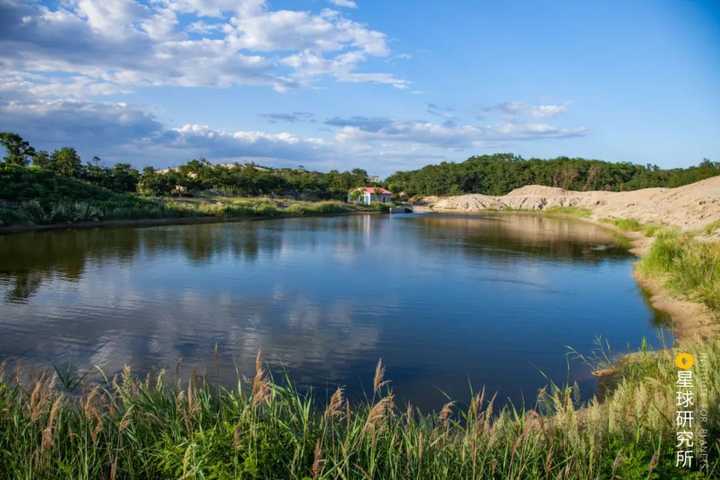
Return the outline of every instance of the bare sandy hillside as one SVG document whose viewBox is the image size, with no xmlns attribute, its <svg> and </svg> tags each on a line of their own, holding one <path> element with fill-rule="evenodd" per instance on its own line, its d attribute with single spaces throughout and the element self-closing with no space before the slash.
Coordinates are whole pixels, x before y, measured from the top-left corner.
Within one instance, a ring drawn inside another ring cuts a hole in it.
<svg viewBox="0 0 720 480">
<path fill-rule="evenodd" d="M 720 175 L 692 184 L 676 188 L 652 188 L 626 192 L 591 191 L 585 192 L 570 191 L 559 188 L 534 185 L 522 187 L 502 196 L 491 196 L 479 194 L 470 194 L 450 197 L 432 198 L 426 197 L 426 202 L 433 211 L 475 212 L 490 209 L 509 209 L 542 210 L 554 207 L 576 207 L 592 210 L 592 218 L 632 218 L 644 223 L 664 224 L 679 227 L 685 230 L 696 230 L 720 219 Z"/>
</svg>

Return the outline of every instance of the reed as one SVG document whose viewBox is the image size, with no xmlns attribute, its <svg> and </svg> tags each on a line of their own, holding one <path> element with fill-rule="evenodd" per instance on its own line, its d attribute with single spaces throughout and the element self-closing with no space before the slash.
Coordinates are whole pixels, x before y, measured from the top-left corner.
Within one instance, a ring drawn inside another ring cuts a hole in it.
<svg viewBox="0 0 720 480">
<path fill-rule="evenodd" d="M 301 394 L 288 382 L 277 384 L 259 355 L 254 378 L 239 381 L 233 390 L 212 385 L 197 376 L 182 382 L 166 383 L 162 373 L 141 378 L 126 370 L 115 378 L 93 383 L 85 379 L 76 394 L 65 394 L 50 371 L 28 384 L 4 377 L 0 382 L 0 478 L 67 479 L 179 478 L 400 479 L 414 478 L 575 479 L 717 478 L 720 468 L 720 378 L 712 373 L 720 370 L 720 340 L 682 347 L 702 360 L 703 377 L 698 364 L 698 401 L 709 406 L 707 419 L 696 426 L 707 430 L 709 462 L 705 470 L 686 471 L 675 468 L 675 431 L 674 422 L 676 368 L 673 363 L 674 351 L 642 351 L 620 364 L 614 388 L 601 399 L 579 404 L 575 389 L 550 385 L 542 391 L 534 408 L 523 410 L 508 406 L 494 410 L 494 398 L 481 391 L 464 407 L 450 400 L 439 412 L 424 414 L 409 406 L 406 413 L 397 414 L 394 394 L 387 385 L 385 365 L 379 362 L 381 374 L 371 378 L 378 398 L 349 405 L 342 389 L 337 389 L 324 407 L 309 393 Z"/>
<path fill-rule="evenodd" d="M 691 235 L 669 230 L 665 230 L 657 234 L 649 253 L 640 260 L 638 267 L 643 274 L 658 276 L 664 280 L 666 285 L 676 292 L 703 303 L 716 312 L 720 312 L 720 244 L 701 241 Z"/>
</svg>

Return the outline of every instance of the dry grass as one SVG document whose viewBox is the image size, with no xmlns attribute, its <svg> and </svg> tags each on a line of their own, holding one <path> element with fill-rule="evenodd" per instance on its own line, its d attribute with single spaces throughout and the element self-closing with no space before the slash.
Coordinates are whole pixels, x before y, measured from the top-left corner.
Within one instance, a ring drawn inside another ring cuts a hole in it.
<svg viewBox="0 0 720 480">
<path fill-rule="evenodd" d="M 677 374 L 672 351 L 639 352 L 621 366 L 614 389 L 599 400 L 579 405 L 574 389 L 550 386 L 541 393 L 534 409 L 517 411 L 511 405 L 495 412 L 493 399 L 482 390 L 473 396 L 465 408 L 450 400 L 438 413 L 424 415 L 411 407 L 399 415 L 387 382 L 385 365 L 380 361 L 372 380 L 377 399 L 350 407 L 341 388 L 335 391 L 323 409 L 310 397 L 274 383 L 259 354 L 254 378 L 232 390 L 212 387 L 199 377 L 183 383 L 165 384 L 163 373 L 140 380 L 128 368 L 120 376 L 95 384 L 82 385 L 78 394 L 64 394 L 54 375 L 44 374 L 27 384 L 3 377 L 0 384 L 0 477 L 36 479 L 75 478 L 180 478 L 401 479 L 414 478 L 577 479 L 716 478 L 720 470 L 720 377 L 720 341 L 685 347 L 699 358 L 697 400 L 708 411 L 707 419 L 694 430 L 700 436 L 700 427 L 707 429 L 709 462 L 706 471 L 675 469 L 675 382 Z"/>
</svg>

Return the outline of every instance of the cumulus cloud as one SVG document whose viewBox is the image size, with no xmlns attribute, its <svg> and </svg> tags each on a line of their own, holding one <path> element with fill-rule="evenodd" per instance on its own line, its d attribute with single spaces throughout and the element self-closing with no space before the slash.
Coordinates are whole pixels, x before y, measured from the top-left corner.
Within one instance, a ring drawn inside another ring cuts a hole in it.
<svg viewBox="0 0 720 480">
<path fill-rule="evenodd" d="M 263 0 L 159 0 L 148 2 L 129 0 L 74 0 L 60 3 L 55 7 L 12 0 L 0 0 L 0 65 L 5 74 L 22 76 L 30 84 L 50 83 L 62 76 L 68 84 L 103 85 L 105 90 L 164 85 L 199 86 L 266 85 L 282 92 L 320 76 L 330 76 L 339 81 L 379 83 L 402 87 L 408 83 L 388 73 L 356 71 L 362 64 L 371 57 L 387 57 L 390 53 L 385 34 L 348 19 L 336 11 L 324 10 L 318 13 L 289 10 L 271 10 Z M 62 91 L 48 88 L 41 94 L 62 97 Z"/>
<path fill-rule="evenodd" d="M 166 137 L 171 139 L 166 145 L 172 148 L 202 152 L 208 152 L 207 155 L 217 158 L 260 158 L 280 160 L 305 161 L 312 161 L 320 157 L 324 157 L 327 152 L 327 146 L 323 140 L 314 138 L 303 138 L 286 132 L 276 133 L 269 133 L 258 131 L 238 131 L 230 132 L 215 130 L 203 125 L 187 124 L 179 128 L 171 130 Z"/>
<path fill-rule="evenodd" d="M 276 166 L 312 165 L 315 169 L 348 168 L 361 166 L 389 174 L 392 168 L 415 167 L 419 164 L 446 159 L 448 152 L 474 153 L 479 149 L 515 141 L 526 141 L 578 137 L 588 134 L 586 128 L 565 128 L 542 122 L 526 122 L 512 121 L 483 125 L 443 121 L 397 120 L 386 117 L 353 116 L 327 118 L 323 124 L 334 129 L 319 138 L 285 131 L 273 132 L 253 130 L 221 130 L 191 122 L 176 128 L 167 127 L 151 113 L 135 106 L 117 102 L 94 102 L 80 99 L 60 100 L 26 98 L 14 100 L 0 101 L 0 129 L 18 132 L 38 148 L 49 150 L 67 145 L 77 147 L 85 159 L 96 155 L 113 162 L 126 161 L 138 166 L 150 165 L 166 166 L 193 158 L 204 157 L 212 161 L 253 161 Z M 291 123 L 316 120 L 310 112 L 263 113 L 269 121 Z"/>
<path fill-rule="evenodd" d="M 335 139 L 340 142 L 400 142 L 431 145 L 437 147 L 461 149 L 484 146 L 488 142 L 516 140 L 533 140 L 553 138 L 569 138 L 587 135 L 588 131 L 584 128 L 563 128 L 543 123 L 526 123 L 510 122 L 480 126 L 467 124 L 462 125 L 450 120 L 440 123 L 421 121 L 392 121 L 388 119 L 368 119 L 364 117 L 353 117 L 345 119 L 337 118 L 329 120 L 325 123 L 340 127 Z"/>
<path fill-rule="evenodd" d="M 67 145 L 78 146 L 88 149 L 113 149 L 141 143 L 162 134 L 163 126 L 153 115 L 122 103 L 99 103 L 65 100 L 56 100 L 48 101 L 37 100 L 33 101 L 14 101 L 0 102 L 0 131 L 16 131 L 44 148 L 54 148 Z"/>
<path fill-rule="evenodd" d="M 211 159 L 232 159 L 236 160 L 269 159 L 277 164 L 301 162 L 305 163 L 322 162 L 331 157 L 331 146 L 321 139 L 300 137 L 287 132 L 271 133 L 256 131 L 226 131 L 216 130 L 204 125 L 187 124 L 175 129 L 167 128 L 150 113 L 123 103 L 106 103 L 58 100 L 21 101 L 0 102 L 0 131 L 8 130 L 17 132 L 28 139 L 39 148 L 52 149 L 68 145 L 76 147 L 87 157 L 95 155 L 115 160 L 129 161 L 137 165 L 148 164 L 162 165 L 201 156 Z"/>
</svg>

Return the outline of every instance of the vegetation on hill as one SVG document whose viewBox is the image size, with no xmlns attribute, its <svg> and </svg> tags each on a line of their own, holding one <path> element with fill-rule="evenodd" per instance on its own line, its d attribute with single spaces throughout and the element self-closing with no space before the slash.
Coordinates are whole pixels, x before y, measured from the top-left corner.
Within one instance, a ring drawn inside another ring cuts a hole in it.
<svg viewBox="0 0 720 480">
<path fill-rule="evenodd" d="M 129 164 L 119 163 L 110 167 L 102 166 L 100 158 L 96 158 L 84 165 L 74 148 L 64 147 L 51 153 L 37 151 L 19 136 L 12 133 L 0 133 L 0 144 L 5 147 L 6 153 L 2 163 L 6 167 L 27 167 L 44 172 L 44 182 L 54 174 L 61 177 L 79 180 L 119 193 L 136 192 L 150 196 L 191 195 L 197 192 L 210 191 L 226 195 L 243 196 L 279 196 L 310 200 L 345 200 L 349 189 L 370 184 L 367 172 L 361 169 L 343 172 L 333 170 L 326 173 L 306 170 L 302 168 L 276 168 L 264 167 L 253 164 L 238 164 L 216 165 L 203 159 L 190 161 L 178 167 L 159 171 L 149 166 L 140 172 Z M 15 182 L 28 180 L 31 174 L 24 177 L 15 170 L 3 169 L 2 176 L 12 174 Z M 34 193 L 45 194 L 42 190 L 33 192 L 31 187 L 19 185 L 26 197 Z M 74 186 L 84 193 L 89 191 L 75 182 Z"/>
<path fill-rule="evenodd" d="M 653 165 L 640 165 L 629 163 L 615 163 L 577 158 L 560 157 L 553 159 L 527 159 L 511 154 L 492 154 L 472 157 L 461 163 L 443 163 L 436 165 L 429 165 L 417 170 L 396 172 L 387 179 L 386 184 L 393 192 L 405 192 L 409 195 L 444 195 L 470 193 L 480 193 L 490 195 L 503 195 L 516 188 L 532 184 L 551 186 L 580 191 L 595 190 L 631 190 L 650 187 L 675 187 L 691 183 L 720 174 L 720 162 L 705 160 L 697 166 L 681 169 L 662 169 Z"/>
<path fill-rule="evenodd" d="M 274 169 L 252 165 L 214 165 L 204 160 L 193 160 L 177 168 L 159 172 L 150 167 L 140 172 L 128 164 L 119 163 L 107 168 L 96 158 L 84 165 L 74 148 L 65 147 L 50 153 L 36 150 L 19 136 L 11 133 L 0 133 L 0 143 L 7 151 L 0 166 L 0 226 L 15 225 L 36 225 L 111 220 L 148 219 L 198 216 L 231 217 L 323 214 L 348 212 L 359 208 L 342 203 L 351 187 L 368 184 L 366 171 L 357 169 L 350 172 L 310 172 L 303 169 Z"/>
</svg>

